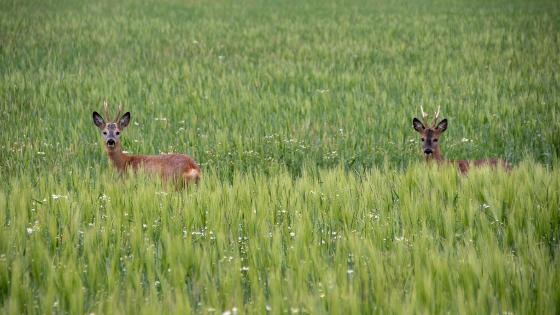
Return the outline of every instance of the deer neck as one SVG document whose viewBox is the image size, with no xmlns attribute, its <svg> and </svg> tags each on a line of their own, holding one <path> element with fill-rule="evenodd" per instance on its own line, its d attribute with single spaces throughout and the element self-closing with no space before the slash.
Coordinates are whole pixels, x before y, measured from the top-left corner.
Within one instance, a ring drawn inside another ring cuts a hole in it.
<svg viewBox="0 0 560 315">
<path fill-rule="evenodd" d="M 129 161 L 130 157 L 124 153 L 123 154 L 122 149 L 120 143 L 117 143 L 115 147 L 111 149 L 106 148 L 107 153 L 109 158 L 114 166 L 115 167 L 120 171 L 124 171 Z"/>
<path fill-rule="evenodd" d="M 426 156 L 426 160 L 429 162 L 431 161 L 435 161 L 439 164 L 443 163 L 444 161 L 444 160 L 438 147 L 430 156 Z"/>
</svg>

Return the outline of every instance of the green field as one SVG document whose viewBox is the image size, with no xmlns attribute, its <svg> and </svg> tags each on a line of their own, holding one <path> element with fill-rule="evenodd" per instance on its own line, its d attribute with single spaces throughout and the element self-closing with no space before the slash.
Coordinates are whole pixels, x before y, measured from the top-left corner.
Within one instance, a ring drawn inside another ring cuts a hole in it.
<svg viewBox="0 0 560 315">
<path fill-rule="evenodd" d="M 560 310 L 560 5 L 559 1 L 320 1 L 128 0 L 122 1 L 0 0 L 0 314 L 79 314 L 268 314 L 559 314 Z M 110 167 L 101 138 L 90 117 L 93 110 L 101 112 L 104 99 L 115 107 L 119 103 L 132 113 L 132 123 L 122 134 L 125 151 L 146 154 L 177 152 L 191 154 L 201 165 L 203 179 L 197 188 L 178 192 L 143 174 L 122 178 Z M 440 141 L 444 156 L 450 159 L 505 158 L 515 166 L 510 173 L 480 168 L 463 177 L 452 167 L 428 167 L 422 160 L 419 138 L 411 124 L 421 105 L 432 113 L 439 105 L 450 126 Z"/>
</svg>

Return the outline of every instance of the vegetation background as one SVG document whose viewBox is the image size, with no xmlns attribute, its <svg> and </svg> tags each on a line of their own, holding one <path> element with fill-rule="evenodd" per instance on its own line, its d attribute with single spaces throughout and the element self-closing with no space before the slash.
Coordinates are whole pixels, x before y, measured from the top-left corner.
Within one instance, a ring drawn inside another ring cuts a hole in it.
<svg viewBox="0 0 560 315">
<path fill-rule="evenodd" d="M 556 314 L 560 311 L 560 178 L 558 159 L 560 155 L 560 4 L 556 1 L 358 1 L 232 1 L 126 0 L 122 1 L 0 0 L 0 313 L 141 314 L 164 313 L 358 313 Z M 132 153 L 184 152 L 193 156 L 202 166 L 203 180 L 197 189 L 181 192 L 168 191 L 158 180 L 141 175 L 122 179 L 110 168 L 91 115 L 106 100 L 131 112 L 133 122 L 123 134 L 123 148 Z M 440 105 L 450 127 L 442 139 L 443 154 L 450 159 L 501 157 L 516 165 L 511 173 L 481 169 L 461 177 L 454 168 L 429 168 L 421 160 L 419 140 L 410 123 L 421 105 L 432 112 Z"/>
</svg>

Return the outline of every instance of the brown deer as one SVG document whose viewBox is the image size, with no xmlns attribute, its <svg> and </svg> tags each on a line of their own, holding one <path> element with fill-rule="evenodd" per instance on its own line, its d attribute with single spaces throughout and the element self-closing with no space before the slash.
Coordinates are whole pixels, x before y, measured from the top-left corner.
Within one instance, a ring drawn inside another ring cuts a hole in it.
<svg viewBox="0 0 560 315">
<path fill-rule="evenodd" d="M 437 123 L 440 112 L 440 108 L 439 107 L 431 124 L 428 123 L 428 114 L 424 112 L 422 106 L 421 109 L 423 121 L 422 123 L 418 118 L 413 118 L 413 127 L 421 136 L 423 150 L 426 161 L 430 161 L 435 160 L 438 164 L 449 163 L 457 165 L 462 174 L 467 174 L 471 166 L 477 167 L 488 166 L 493 168 L 502 167 L 508 171 L 512 168 L 506 161 L 500 159 L 494 158 L 470 161 L 468 160 L 444 160 L 441 154 L 439 146 L 439 139 L 442 133 L 447 129 L 448 125 L 447 119 L 444 119 Z"/>
<path fill-rule="evenodd" d="M 160 175 L 164 183 L 171 180 L 179 186 L 194 183 L 198 183 L 200 179 L 200 169 L 196 162 L 188 156 L 183 154 L 163 154 L 154 156 L 140 155 L 131 155 L 125 154 L 122 150 L 120 140 L 120 135 L 123 129 L 128 126 L 131 117 L 128 111 L 121 117 L 122 108 L 120 106 L 117 114 L 113 120 L 109 117 L 108 112 L 107 104 L 105 101 L 104 108 L 104 112 L 107 123 L 101 115 L 94 111 L 93 114 L 93 122 L 99 128 L 105 143 L 105 149 L 114 167 L 122 174 L 130 169 L 136 172 L 141 169 L 149 173 L 154 173 Z"/>
</svg>

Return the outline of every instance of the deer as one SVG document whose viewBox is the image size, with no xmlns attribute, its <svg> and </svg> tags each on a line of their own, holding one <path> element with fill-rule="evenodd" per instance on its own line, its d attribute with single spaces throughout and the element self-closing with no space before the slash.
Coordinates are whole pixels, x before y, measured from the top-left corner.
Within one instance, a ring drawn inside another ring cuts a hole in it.
<svg viewBox="0 0 560 315">
<path fill-rule="evenodd" d="M 511 171 L 511 166 L 504 160 L 497 158 L 491 158 L 471 161 L 469 160 L 445 160 L 442 156 L 439 146 L 439 141 L 442 133 L 446 131 L 448 126 L 448 122 L 446 118 L 437 123 L 440 113 L 440 106 L 438 109 L 431 124 L 428 121 L 428 115 L 420 106 L 423 122 L 417 118 L 413 118 L 412 124 L 414 129 L 421 135 L 421 139 L 424 156 L 426 161 L 430 162 L 435 160 L 437 164 L 451 163 L 457 166 L 462 174 L 466 175 L 471 167 L 481 167 L 488 166 L 495 169 L 496 168 L 501 167 L 507 171 Z"/>
<path fill-rule="evenodd" d="M 136 173 L 141 169 L 147 173 L 159 175 L 164 183 L 172 180 L 178 187 L 187 186 L 192 183 L 198 184 L 200 180 L 201 174 L 200 168 L 192 158 L 184 154 L 137 155 L 133 155 L 125 154 L 122 149 L 120 140 L 121 132 L 129 125 L 131 117 L 130 111 L 121 116 L 122 106 L 119 105 L 118 112 L 114 119 L 111 119 L 108 113 L 108 106 L 106 101 L 104 104 L 104 114 L 107 121 L 96 111 L 93 112 L 93 122 L 100 132 L 103 138 L 105 150 L 112 164 L 118 171 L 121 175 L 126 174 L 129 169 Z"/>
</svg>

